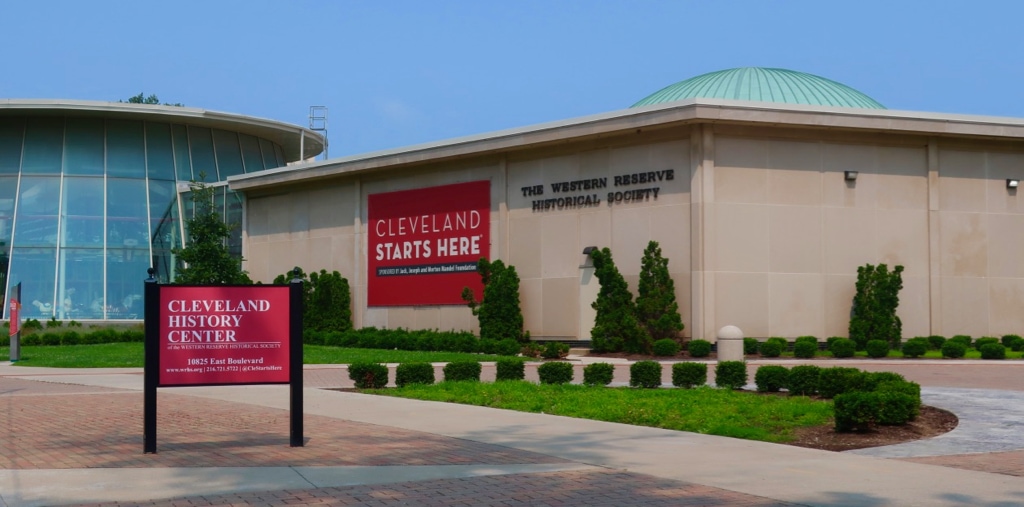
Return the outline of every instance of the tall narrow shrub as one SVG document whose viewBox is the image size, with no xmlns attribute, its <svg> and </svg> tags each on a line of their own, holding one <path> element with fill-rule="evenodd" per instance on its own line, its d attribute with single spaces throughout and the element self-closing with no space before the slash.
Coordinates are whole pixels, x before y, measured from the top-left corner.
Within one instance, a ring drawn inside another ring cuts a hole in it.
<svg viewBox="0 0 1024 507">
<path fill-rule="evenodd" d="M 637 317 L 646 330 L 652 341 L 663 339 L 679 340 L 679 334 L 684 328 L 675 295 L 674 284 L 668 270 L 668 259 L 664 258 L 658 242 L 650 241 L 643 255 L 639 277 L 636 307 Z"/>
<path fill-rule="evenodd" d="M 624 350 L 628 352 L 651 354 L 652 341 L 646 330 L 637 319 L 635 305 L 627 284 L 615 265 L 610 251 L 607 247 L 591 253 L 596 275 L 601 286 L 597 299 L 592 306 L 596 311 L 595 324 L 591 332 L 593 350 L 600 352 L 615 352 Z"/>
<path fill-rule="evenodd" d="M 303 281 L 303 328 L 307 330 L 345 332 L 353 329 L 351 310 L 351 292 L 348 280 L 337 271 L 328 272 L 324 269 L 307 275 L 298 267 L 298 278 Z M 278 276 L 274 279 L 273 284 L 288 284 L 297 274 L 287 273 Z"/>
<path fill-rule="evenodd" d="M 858 275 L 852 313 L 849 326 L 849 337 L 856 342 L 858 350 L 863 350 L 869 340 L 882 340 L 888 342 L 891 348 L 900 348 L 902 324 L 900 319 L 896 314 L 899 302 L 899 292 L 902 287 L 902 278 L 903 266 L 898 265 L 890 272 L 886 264 L 873 265 L 867 264 L 858 268 Z"/>
<path fill-rule="evenodd" d="M 477 263 L 477 270 L 481 277 L 484 286 L 482 301 L 477 302 L 471 289 L 465 287 L 461 295 L 479 321 L 481 339 L 514 339 L 523 344 L 530 339 L 523 332 L 523 318 L 519 296 L 520 280 L 514 266 L 506 266 L 501 260 L 489 261 L 482 257 Z"/>
</svg>

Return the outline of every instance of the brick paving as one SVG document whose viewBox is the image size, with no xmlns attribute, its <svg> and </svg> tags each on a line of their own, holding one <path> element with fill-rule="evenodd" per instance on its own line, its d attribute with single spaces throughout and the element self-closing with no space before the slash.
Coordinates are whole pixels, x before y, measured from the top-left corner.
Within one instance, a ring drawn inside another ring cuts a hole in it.
<svg viewBox="0 0 1024 507">
<path fill-rule="evenodd" d="M 993 453 L 988 453 L 910 458 L 900 458 L 900 460 L 918 463 L 984 472 L 995 473 L 1019 477 L 1024 477 L 1024 450 Z"/>
<path fill-rule="evenodd" d="M 506 475 L 344 487 L 239 493 L 233 494 L 174 498 L 142 503 L 112 503 L 84 504 L 97 507 L 116 506 L 264 506 L 295 505 L 349 506 L 465 506 L 469 507 L 564 506 L 620 507 L 637 506 L 721 506 L 760 507 L 796 505 L 755 496 L 706 486 L 691 484 L 632 473 L 611 471 L 580 471 Z"/>
</svg>

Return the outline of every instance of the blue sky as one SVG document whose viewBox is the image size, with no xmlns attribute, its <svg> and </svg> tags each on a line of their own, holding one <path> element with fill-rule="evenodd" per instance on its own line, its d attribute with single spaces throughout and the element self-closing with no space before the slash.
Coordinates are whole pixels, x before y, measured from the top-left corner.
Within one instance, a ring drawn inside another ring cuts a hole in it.
<svg viewBox="0 0 1024 507">
<path fill-rule="evenodd" d="M 780 67 L 817 74 L 854 87 L 893 109 L 1024 117 L 1023 1 L 741 1 L 555 0 L 283 1 L 241 0 L 105 1 L 6 0 L 0 7 L 0 97 L 118 100 L 143 92 L 186 105 L 306 125 L 310 104 L 329 107 L 330 156 L 334 157 L 622 109 L 664 86 L 702 73 L 742 66 Z"/>
</svg>

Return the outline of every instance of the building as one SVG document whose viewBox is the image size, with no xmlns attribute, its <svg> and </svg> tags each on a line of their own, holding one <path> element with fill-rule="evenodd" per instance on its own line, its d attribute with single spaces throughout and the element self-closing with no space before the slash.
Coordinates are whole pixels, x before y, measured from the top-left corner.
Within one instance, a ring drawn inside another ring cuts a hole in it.
<svg viewBox="0 0 1024 507">
<path fill-rule="evenodd" d="M 660 242 L 674 279 L 687 336 L 713 339 L 720 326 L 737 325 L 749 336 L 846 335 L 857 267 L 868 262 L 906 266 L 899 310 L 905 336 L 1024 334 L 1024 201 L 1015 185 L 1024 177 L 1024 119 L 888 110 L 855 89 L 809 74 L 776 69 L 744 68 L 708 74 L 677 83 L 621 111 L 349 157 L 228 176 L 229 189 L 245 194 L 242 244 L 248 270 L 255 280 L 269 281 L 295 264 L 309 270 L 338 270 L 352 282 L 355 326 L 474 329 L 476 320 L 459 298 L 461 287 L 479 285 L 471 265 L 482 254 L 517 267 L 526 327 L 536 339 L 588 340 L 598 286 L 584 250 L 608 246 L 631 287 L 636 288 L 642 251 L 650 239 Z"/>
<path fill-rule="evenodd" d="M 226 177 L 281 167 L 290 162 L 315 156 L 323 150 L 324 140 L 320 134 L 289 124 L 186 107 L 57 100 L 0 100 L 0 291 L 22 283 L 23 317 L 42 319 L 142 319 L 142 283 L 151 265 L 163 281 L 171 278 L 177 264 L 171 250 L 180 246 L 184 232 L 181 217 L 189 214 L 188 181 L 205 176 L 205 182 L 220 189 L 217 202 L 228 222 L 239 224 L 229 246 L 241 255 L 243 208 L 241 195 L 226 188 Z M 4 304 L 4 319 L 10 310 Z"/>
</svg>

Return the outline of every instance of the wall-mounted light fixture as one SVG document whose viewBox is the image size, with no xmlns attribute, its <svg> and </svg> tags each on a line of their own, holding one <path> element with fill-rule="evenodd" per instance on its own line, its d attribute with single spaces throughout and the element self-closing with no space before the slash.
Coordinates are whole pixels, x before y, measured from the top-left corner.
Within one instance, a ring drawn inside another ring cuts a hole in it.
<svg viewBox="0 0 1024 507">
<path fill-rule="evenodd" d="M 588 246 L 584 248 L 582 253 L 589 256 L 593 251 L 597 250 L 597 246 Z"/>
<path fill-rule="evenodd" d="M 856 181 L 859 173 L 860 172 L 856 171 L 846 170 L 848 171 L 844 171 L 844 179 L 847 181 Z"/>
<path fill-rule="evenodd" d="M 1006 179 L 1006 187 L 1009 189 L 1014 189 L 1018 188 L 1020 181 L 1019 179 Z"/>
</svg>

